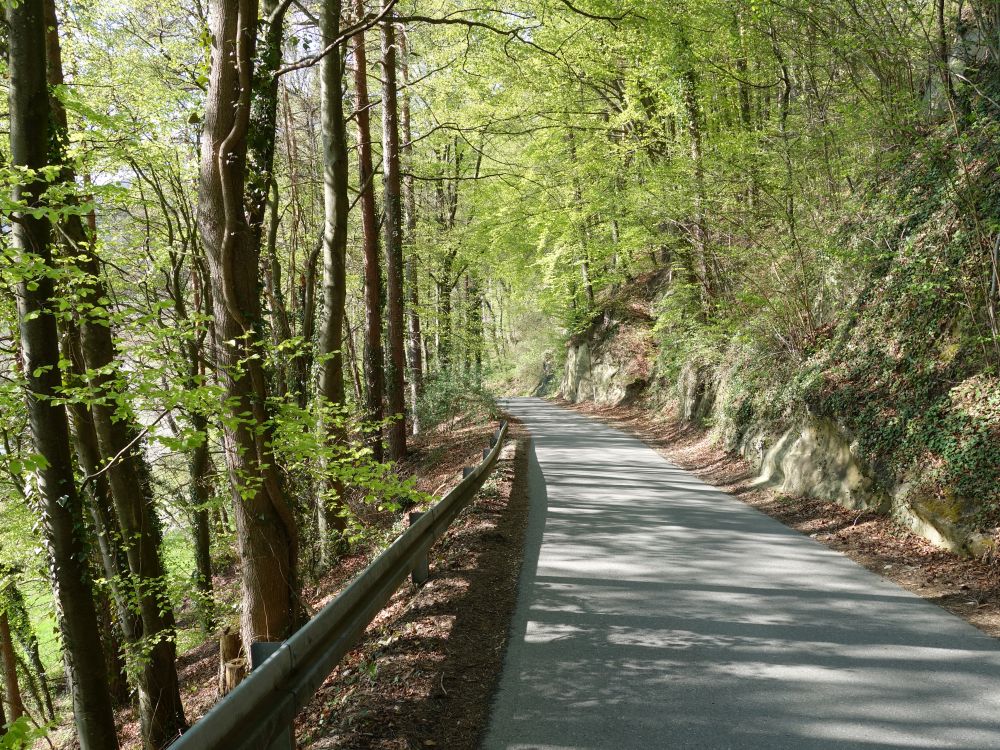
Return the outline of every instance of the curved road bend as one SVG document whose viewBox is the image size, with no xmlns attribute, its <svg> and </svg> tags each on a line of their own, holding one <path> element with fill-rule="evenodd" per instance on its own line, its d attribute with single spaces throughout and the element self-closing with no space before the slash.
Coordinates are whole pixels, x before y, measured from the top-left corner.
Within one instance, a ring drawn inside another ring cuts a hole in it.
<svg viewBox="0 0 1000 750">
<path fill-rule="evenodd" d="M 506 409 L 524 422 L 535 441 L 528 484 L 532 502 L 519 595 L 507 656 L 485 743 L 486 750 L 608 750 L 678 748 L 796 748 L 1000 748 L 1000 644 L 959 619 L 675 467 L 639 441 L 595 421 L 535 398 L 506 401 Z"/>
</svg>

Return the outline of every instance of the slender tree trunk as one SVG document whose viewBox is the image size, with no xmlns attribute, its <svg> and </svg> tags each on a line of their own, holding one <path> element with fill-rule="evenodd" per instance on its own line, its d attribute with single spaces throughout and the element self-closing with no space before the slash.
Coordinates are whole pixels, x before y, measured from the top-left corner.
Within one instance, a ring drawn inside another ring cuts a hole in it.
<svg viewBox="0 0 1000 750">
<path fill-rule="evenodd" d="M 100 631 L 105 650 L 105 657 L 108 680 L 107 690 L 115 707 L 124 707 L 132 704 L 132 689 L 129 683 L 128 667 L 125 653 L 128 645 L 124 638 L 122 628 L 118 625 L 116 613 L 118 609 L 113 593 L 102 587 L 95 591 Z"/>
<path fill-rule="evenodd" d="M 189 496 L 192 519 L 192 529 L 195 552 L 196 572 L 196 584 L 201 600 L 198 605 L 203 633 L 208 634 L 215 628 L 213 577 L 213 568 L 211 554 L 211 535 L 209 515 L 209 505 L 212 495 L 211 462 L 208 438 L 208 420 L 201 414 L 194 414 L 192 418 L 192 428 L 202 436 L 202 442 L 190 450 L 189 469 L 191 481 Z"/>
<path fill-rule="evenodd" d="M 356 112 L 359 172 L 358 178 L 361 191 L 360 202 L 364 256 L 364 295 L 365 315 L 364 338 L 364 370 L 366 385 L 365 409 L 368 420 L 379 423 L 384 419 L 383 401 L 385 377 L 382 338 L 382 283 L 371 142 L 367 63 L 364 31 L 353 37 L 355 71 Z M 375 459 L 381 461 L 383 457 L 382 435 L 380 427 L 373 435 L 372 447 Z M 359 19 L 365 15 L 364 0 L 355 0 L 355 14 Z"/>
<path fill-rule="evenodd" d="M 753 114 L 751 96 L 749 61 L 746 48 L 746 34 L 744 18 L 747 11 L 745 0 L 741 0 L 735 6 L 733 12 L 733 27 L 734 43 L 739 51 L 736 61 L 740 122 L 744 132 L 749 137 L 754 131 Z M 759 202 L 759 182 L 758 169 L 753 152 L 751 150 L 747 155 L 750 160 L 748 171 L 749 185 L 747 189 L 750 210 L 754 209 Z"/>
<path fill-rule="evenodd" d="M 591 275 L 590 262 L 589 217 L 583 216 L 580 232 L 581 255 L 579 263 L 581 278 L 586 298 L 588 311 L 595 307 L 595 293 Z M 573 180 L 574 192 L 574 198 L 576 205 L 581 208 L 585 207 L 579 178 L 574 174 Z M 579 162 L 577 155 L 574 132 L 570 129 L 567 133 L 571 161 L 576 166 Z"/>
<path fill-rule="evenodd" d="M 89 371 L 106 373 L 92 378 L 91 385 L 109 399 L 95 403 L 92 410 L 101 453 L 107 472 L 128 562 L 131 595 L 137 604 L 146 648 L 136 658 L 142 669 L 139 681 L 139 703 L 145 746 L 154 750 L 163 747 L 177 737 L 186 727 L 175 663 L 175 628 L 172 610 L 165 587 L 165 573 L 159 553 L 161 533 L 153 504 L 151 477 L 137 440 L 138 430 L 131 415 L 123 418 L 118 381 L 112 370 L 118 359 L 108 328 L 98 322 L 84 320 L 81 326 L 84 357 Z M 106 296 L 99 282 L 84 292 L 94 302 Z M 97 280 L 97 267 L 86 268 L 91 279 Z"/>
<path fill-rule="evenodd" d="M 281 62 L 284 14 L 287 6 L 275 0 L 262 0 L 261 4 L 264 18 L 259 39 L 256 46 L 256 59 L 253 66 L 251 105 L 254 116 L 249 120 L 247 137 L 248 151 L 247 157 L 246 186 L 247 221 L 259 255 L 263 240 L 263 229 L 268 200 L 272 185 L 276 134 L 278 91 L 278 78 L 274 75 Z"/>
<path fill-rule="evenodd" d="M 445 372 L 450 368 L 452 361 L 452 340 L 453 336 L 452 305 L 451 297 L 454 284 L 453 275 L 454 262 L 456 255 L 454 250 L 445 253 L 436 287 L 438 299 L 437 311 L 438 315 L 437 327 L 438 331 L 437 350 L 436 354 L 438 365 L 438 372 Z"/>
<path fill-rule="evenodd" d="M 358 367 L 358 361 L 354 339 L 354 334 L 348 317 L 345 313 L 344 324 L 344 333 L 345 341 L 348 357 L 347 365 L 351 374 L 356 400 L 358 403 L 362 403 L 364 399 L 364 392 Z"/>
<path fill-rule="evenodd" d="M 936 0 L 937 31 L 937 53 L 940 79 L 949 108 L 955 106 L 955 92 L 949 62 L 948 31 L 945 8 L 946 0 Z"/>
<path fill-rule="evenodd" d="M 272 339 L 276 347 L 292 338 L 292 331 L 282 284 L 282 268 L 277 253 L 277 236 L 279 221 L 278 204 L 279 200 L 277 184 L 272 180 L 268 210 L 267 242 L 264 257 L 265 266 L 264 283 L 271 315 Z M 289 387 L 293 387 L 295 379 L 294 372 L 302 352 L 294 351 L 290 362 L 282 362 L 278 364 L 275 378 L 277 395 L 282 398 L 288 394 Z"/>
<path fill-rule="evenodd" d="M 210 504 L 212 499 L 212 467 L 208 434 L 209 422 L 205 414 L 199 411 L 192 411 L 189 416 L 191 426 L 201 441 L 190 449 L 188 459 L 190 482 L 188 499 L 195 552 L 195 584 L 201 597 L 197 604 L 202 630 L 206 634 L 215 629 L 215 616 L 211 546 Z M 187 366 L 184 382 L 185 387 L 194 390 L 205 382 L 205 363 L 202 338 L 198 336 L 185 341 L 182 347 Z M 174 310 L 177 318 L 190 324 L 187 303 L 179 283 L 174 283 Z M 200 275 L 192 268 L 191 277 L 195 288 L 194 303 L 197 312 L 204 313 L 204 308 L 208 306 L 200 289 Z"/>
<path fill-rule="evenodd" d="M 18 682 L 17 665 L 11 634 L 9 619 L 6 610 L 0 614 L 0 659 L 2 659 L 5 685 L 5 693 L 9 712 L 8 721 L 13 722 L 25 714 L 20 687 Z"/>
<path fill-rule="evenodd" d="M 224 442 L 237 530 L 238 547 L 241 563 L 241 632 L 247 654 L 253 642 L 283 640 L 294 628 L 297 606 L 298 531 L 294 515 L 284 490 L 273 450 L 273 422 L 261 349 L 264 339 L 260 299 L 259 254 L 244 212 L 244 192 L 251 97 L 252 58 L 256 37 L 257 3 L 252 0 L 211 0 L 210 27 L 213 42 L 211 68 L 201 149 L 198 224 L 210 271 L 217 355 L 224 400 Z"/>
<path fill-rule="evenodd" d="M 262 0 L 262 20 L 253 68 L 251 116 L 249 121 L 247 139 L 248 147 L 246 181 L 247 220 L 255 254 L 259 256 L 264 245 L 264 226 L 269 200 L 272 195 L 267 247 L 264 257 L 267 267 L 265 282 L 273 320 L 272 329 L 274 338 L 278 344 L 292 337 L 281 287 L 281 270 L 275 249 L 278 219 L 277 206 L 277 190 L 273 172 L 276 138 L 278 91 L 278 78 L 274 75 L 281 63 L 284 16 L 288 5 L 277 0 Z M 276 369 L 275 383 L 278 396 L 284 396 L 288 391 L 287 363 L 280 363 Z"/>
<path fill-rule="evenodd" d="M 122 653 L 122 645 L 134 651 L 140 642 L 143 630 L 141 618 L 131 605 L 131 597 L 125 589 L 129 578 L 129 566 L 106 473 L 101 473 L 102 461 L 96 430 L 90 409 L 83 403 L 76 402 L 69 405 L 73 428 L 72 436 L 79 465 L 84 474 L 94 478 L 89 485 L 86 498 L 96 534 L 101 568 L 108 583 L 106 591 L 98 592 L 96 604 L 103 642 L 106 648 L 106 660 L 108 676 L 108 691 L 116 707 L 127 704 L 131 700 L 126 663 Z M 79 328 L 72 322 L 65 327 L 63 354 L 71 364 L 73 377 L 83 382 L 86 369 L 81 348 Z"/>
<path fill-rule="evenodd" d="M 95 401 L 91 409 L 103 466 L 107 474 L 127 557 L 133 596 L 137 604 L 146 646 L 139 660 L 142 669 L 138 682 L 144 746 L 156 750 L 168 744 L 187 728 L 180 696 L 175 660 L 174 618 L 165 587 L 165 577 L 159 549 L 161 534 L 153 503 L 151 479 L 138 439 L 139 428 L 122 391 L 124 380 L 118 369 L 119 357 L 101 301 L 107 298 L 93 244 L 78 214 L 66 218 L 61 226 L 68 253 L 81 273 L 77 292 L 87 311 L 79 317 L 80 346 L 89 377 L 91 387 L 102 397 Z M 48 83 L 54 87 L 64 83 L 54 1 L 46 0 Z M 68 125 L 65 110 L 57 99 L 52 100 L 51 117 L 61 144 L 67 138 Z M 62 166 L 61 179 L 69 185 L 76 177 L 61 153 L 57 154 Z"/>
<path fill-rule="evenodd" d="M 123 587 L 128 578 L 129 569 L 107 473 L 101 473 L 102 459 L 96 429 L 91 411 L 85 404 L 77 402 L 69 405 L 73 428 L 73 440 L 79 466 L 87 476 L 94 477 L 86 490 L 90 514 L 93 519 L 103 571 L 106 578 L 115 604 L 117 624 L 126 642 L 134 645 L 142 636 L 142 621 L 130 605 L 130 597 Z M 82 386 L 86 370 L 78 326 L 72 323 L 65 326 L 63 352 L 70 365 L 73 376 Z"/>
<path fill-rule="evenodd" d="M 383 153 L 387 306 L 388 371 L 387 383 L 388 414 L 393 420 L 388 429 L 389 457 L 397 461 L 406 455 L 406 417 L 404 373 L 406 365 L 404 343 L 402 243 L 402 221 L 399 134 L 397 102 L 395 26 L 391 10 L 381 23 L 383 94 Z M 383 9 L 388 8 L 391 0 L 383 0 Z"/>
<path fill-rule="evenodd" d="M 30 620 L 24 598 L 16 584 L 11 584 L 7 591 L 12 612 L 22 626 L 15 628 L 15 636 L 26 656 L 31 669 L 36 675 L 39 682 L 42 702 L 41 713 L 53 721 L 55 717 L 48 677 L 40 656 L 37 637 Z"/>
<path fill-rule="evenodd" d="M 684 57 L 685 68 L 682 74 L 682 98 L 687 118 L 687 125 L 691 158 L 694 171 L 695 204 L 692 220 L 692 242 L 694 258 L 701 293 L 702 315 L 706 321 L 710 318 L 714 307 L 716 294 L 713 265 L 708 255 L 707 230 L 704 213 L 704 206 L 706 202 L 702 140 L 703 136 L 701 107 L 698 96 L 698 78 L 690 58 L 689 43 L 682 31 L 681 41 Z"/>
<path fill-rule="evenodd" d="M 474 378 L 477 383 L 481 383 L 482 377 L 482 370 L 483 352 L 485 341 L 483 320 L 484 297 L 479 281 L 474 275 L 470 273 L 469 297 L 470 341 L 471 339 Z"/>
<path fill-rule="evenodd" d="M 405 281 L 407 293 L 407 357 L 409 369 L 412 430 L 414 434 L 419 434 L 418 402 L 423 390 L 423 366 L 419 304 L 418 259 L 416 253 L 416 231 L 417 219 L 416 198 L 412 160 L 413 153 L 410 111 L 408 51 L 405 31 L 401 25 L 398 30 L 400 53 L 400 66 L 404 87 L 400 103 L 400 120 L 403 142 L 401 147 L 405 172 L 402 181 L 402 191 L 405 233 L 403 240 L 405 255 Z"/>
<path fill-rule="evenodd" d="M 319 396 L 329 405 L 340 408 L 345 402 L 343 339 L 346 296 L 346 252 L 349 203 L 348 188 L 348 152 L 343 107 L 343 58 L 339 49 L 324 57 L 321 64 L 321 104 L 323 141 L 324 201 L 325 219 L 323 241 L 323 294 L 325 315 L 319 335 L 319 354 L 323 359 L 320 371 Z M 334 479 L 331 488 L 334 505 L 323 503 L 319 510 L 321 564 L 326 562 L 328 535 L 331 531 L 342 532 L 346 527 L 344 488 L 339 480 Z M 325 0 L 322 11 L 321 28 L 324 46 L 340 34 L 341 0 Z M 335 421 L 326 426 L 328 439 L 334 443 L 344 441 L 342 431 Z"/>
<path fill-rule="evenodd" d="M 42 198 L 47 186 L 37 171 L 30 181 L 14 185 L 13 202 L 28 209 L 14 212 L 12 244 L 16 262 L 27 269 L 17 288 L 17 309 L 26 387 L 28 420 L 36 452 L 45 460 L 36 475 L 45 541 L 48 552 L 80 750 L 104 750 L 118 747 L 113 714 L 107 690 L 107 678 L 86 552 L 82 504 L 74 478 L 66 408 L 56 402 L 62 388 L 58 336 L 54 311 L 54 267 L 49 241 L 52 229 Z M 8 25 L 10 156 L 12 165 L 38 171 L 48 166 L 50 115 L 45 52 L 45 24 L 42 3 L 26 2 L 7 8 Z"/>
<path fill-rule="evenodd" d="M 312 390 L 311 380 L 314 358 L 312 340 L 316 332 L 316 299 L 317 271 L 322 244 L 320 241 L 306 258 L 300 284 L 300 335 L 304 343 L 304 350 L 296 357 L 295 378 L 299 408 L 304 410 L 308 405 Z"/>
</svg>

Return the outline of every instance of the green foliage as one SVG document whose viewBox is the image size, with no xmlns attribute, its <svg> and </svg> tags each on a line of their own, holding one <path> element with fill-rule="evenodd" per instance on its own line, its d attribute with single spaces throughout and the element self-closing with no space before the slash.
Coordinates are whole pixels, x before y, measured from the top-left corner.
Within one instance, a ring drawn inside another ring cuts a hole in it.
<svg viewBox="0 0 1000 750">
<path fill-rule="evenodd" d="M 499 415 L 497 404 L 491 393 L 485 389 L 479 380 L 467 374 L 456 372 L 438 374 L 426 382 L 424 391 L 418 403 L 418 414 L 424 429 L 431 429 L 441 425 L 453 426 L 456 419 L 483 422 L 495 421 Z"/>
<path fill-rule="evenodd" d="M 26 750 L 35 746 L 36 742 L 46 738 L 53 727 L 48 724 L 38 727 L 33 727 L 25 715 L 6 725 L 5 732 L 0 738 L 0 750 Z"/>
</svg>

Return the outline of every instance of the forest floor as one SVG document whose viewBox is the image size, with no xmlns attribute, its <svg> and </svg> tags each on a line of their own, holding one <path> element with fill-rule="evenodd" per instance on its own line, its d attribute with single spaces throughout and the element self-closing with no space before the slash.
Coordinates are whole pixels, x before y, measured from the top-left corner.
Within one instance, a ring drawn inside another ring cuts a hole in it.
<svg viewBox="0 0 1000 750">
<path fill-rule="evenodd" d="M 514 606 L 528 504 L 524 482 L 528 446 L 523 429 L 513 421 L 494 474 L 431 552 L 431 577 L 420 587 L 405 582 L 370 626 L 357 647 L 348 653 L 295 723 L 300 747 L 397 749 L 422 748 L 462 749 L 474 747 L 484 730 L 507 639 L 507 626 Z M 400 466 L 401 475 L 414 477 L 418 489 L 438 498 L 460 480 L 462 467 L 476 465 L 496 424 L 451 425 L 412 439 L 409 457 Z M 182 696 L 189 722 L 197 721 L 218 701 L 218 640 L 214 637 L 178 657 Z M 304 592 L 314 613 L 327 603 L 369 563 L 379 549 L 371 545 L 344 558 L 335 570 L 308 586 Z M 139 748 L 139 726 L 133 711 L 121 715 L 123 746 Z M 370 522 L 382 524 L 382 537 L 391 538 L 399 530 L 401 513 L 372 515 Z M 215 580 L 217 591 L 237 592 L 239 584 L 234 571 Z"/>
<path fill-rule="evenodd" d="M 890 518 L 872 513 L 852 511 L 837 504 L 800 497 L 791 497 L 755 483 L 756 471 L 737 454 L 726 452 L 713 442 L 708 431 L 682 423 L 672 416 L 655 414 L 637 404 L 603 408 L 590 403 L 574 404 L 559 400 L 560 404 L 601 420 L 640 439 L 675 464 L 786 525 L 847 556 L 867 569 L 944 608 L 993 637 L 1000 638 L 1000 568 L 997 561 L 966 558 L 936 547 Z"/>
</svg>

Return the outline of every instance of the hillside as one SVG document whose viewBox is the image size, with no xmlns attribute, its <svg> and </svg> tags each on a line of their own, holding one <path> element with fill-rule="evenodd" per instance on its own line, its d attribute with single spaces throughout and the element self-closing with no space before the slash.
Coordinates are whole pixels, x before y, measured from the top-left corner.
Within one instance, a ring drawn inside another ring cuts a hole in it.
<svg viewBox="0 0 1000 750">
<path fill-rule="evenodd" d="M 978 556 L 991 550 L 1000 522 L 1000 381 L 996 376 L 1000 354 L 992 330 L 996 290 L 991 258 L 997 247 L 980 229 L 1000 223 L 995 156 L 970 160 L 969 153 L 997 154 L 997 122 L 986 114 L 958 140 L 947 126 L 923 135 L 918 147 L 907 152 L 858 199 L 834 231 L 832 243 L 852 266 L 833 264 L 848 295 L 832 306 L 798 356 L 789 356 L 756 320 L 693 336 L 680 334 L 670 303 L 677 291 L 661 272 L 602 295 L 593 326 L 568 340 L 559 395 L 572 401 L 614 405 L 640 400 L 653 410 L 675 409 L 683 419 L 709 427 L 720 444 L 747 457 L 764 478 L 786 491 L 889 514 L 939 545 Z M 964 186 L 963 202 L 955 201 L 955 186 Z"/>
</svg>

